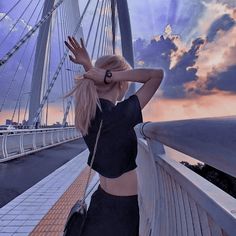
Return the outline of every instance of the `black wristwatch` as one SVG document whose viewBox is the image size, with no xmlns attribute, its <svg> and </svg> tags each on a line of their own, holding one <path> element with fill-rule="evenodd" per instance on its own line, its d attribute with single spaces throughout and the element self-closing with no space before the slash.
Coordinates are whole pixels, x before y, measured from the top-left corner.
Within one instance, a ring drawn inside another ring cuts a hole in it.
<svg viewBox="0 0 236 236">
<path fill-rule="evenodd" d="M 107 69 L 104 77 L 104 82 L 105 84 L 109 84 L 110 83 L 106 81 L 107 76 L 108 77 L 111 78 L 112 77 L 112 73 L 111 70 L 108 69 L 108 71 Z"/>
</svg>

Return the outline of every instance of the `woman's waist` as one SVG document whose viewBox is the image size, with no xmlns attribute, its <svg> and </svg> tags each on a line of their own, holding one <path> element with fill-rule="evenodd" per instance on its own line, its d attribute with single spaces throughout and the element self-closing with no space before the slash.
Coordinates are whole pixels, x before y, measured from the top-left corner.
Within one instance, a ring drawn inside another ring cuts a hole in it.
<svg viewBox="0 0 236 236">
<path fill-rule="evenodd" d="M 113 195 L 122 196 L 126 196 L 135 195 L 138 193 L 137 184 L 137 176 L 136 171 L 134 168 L 133 170 L 126 172 L 120 176 L 116 178 L 108 178 L 103 176 L 99 174 L 100 180 L 100 184 L 103 190 Z"/>
</svg>

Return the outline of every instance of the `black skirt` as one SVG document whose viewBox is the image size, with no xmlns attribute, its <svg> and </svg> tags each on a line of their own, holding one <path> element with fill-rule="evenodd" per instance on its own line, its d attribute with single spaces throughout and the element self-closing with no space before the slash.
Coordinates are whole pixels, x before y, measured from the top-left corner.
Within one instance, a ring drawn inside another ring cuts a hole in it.
<svg viewBox="0 0 236 236">
<path fill-rule="evenodd" d="M 139 236 L 139 216 L 138 195 L 124 196 L 118 196 L 110 194 L 104 191 L 99 184 L 96 191 L 92 195 L 90 204 L 88 209 L 87 216 L 83 231 L 81 236 Z"/>
</svg>

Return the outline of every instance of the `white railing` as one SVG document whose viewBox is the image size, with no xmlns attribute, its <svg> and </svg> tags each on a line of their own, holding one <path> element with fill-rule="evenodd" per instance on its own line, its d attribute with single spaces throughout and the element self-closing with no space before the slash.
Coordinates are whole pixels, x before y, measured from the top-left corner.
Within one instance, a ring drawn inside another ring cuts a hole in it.
<svg viewBox="0 0 236 236">
<path fill-rule="evenodd" d="M 167 155 L 165 151 L 165 145 L 197 159 L 229 174 L 236 177 L 236 117 L 225 117 L 223 118 L 212 118 L 165 122 L 143 123 L 136 126 L 135 130 L 138 137 L 138 154 L 137 159 L 138 171 L 140 215 L 140 235 L 143 236 L 215 236 L 236 236 L 236 199 L 232 197 L 208 181 Z"/>
<path fill-rule="evenodd" d="M 51 147 L 82 137 L 80 133 L 76 131 L 75 127 L 69 127 L 65 128 L 52 128 L 42 129 L 8 130 L 0 131 L 0 162 L 8 161 L 9 160 L 32 153 Z"/>
</svg>

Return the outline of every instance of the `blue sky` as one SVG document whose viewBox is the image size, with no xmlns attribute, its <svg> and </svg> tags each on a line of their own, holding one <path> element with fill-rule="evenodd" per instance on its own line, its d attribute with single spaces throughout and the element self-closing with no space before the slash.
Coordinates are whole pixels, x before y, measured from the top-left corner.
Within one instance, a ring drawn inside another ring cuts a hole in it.
<svg viewBox="0 0 236 236">
<path fill-rule="evenodd" d="M 201 100 L 201 104 L 209 99 L 225 101 L 229 107 L 234 105 L 232 99 L 236 92 L 235 82 L 236 66 L 236 44 L 234 39 L 236 38 L 235 22 L 236 18 L 236 2 L 231 0 L 194 0 L 190 1 L 184 0 L 168 0 L 164 1 L 156 0 L 139 1 L 133 0 L 128 1 L 132 27 L 133 39 L 135 51 L 136 66 L 159 67 L 165 68 L 166 72 L 166 79 L 156 97 L 169 102 L 170 99 L 173 105 L 177 101 L 189 102 L 185 107 L 193 108 L 197 103 L 197 108 L 190 114 L 189 110 L 185 111 L 185 117 L 193 117 L 198 115 L 197 113 L 207 116 L 206 108 L 204 113 L 200 104 L 197 102 Z M 21 62 L 5 107 L 8 113 L 13 109 L 27 66 L 30 60 L 30 56 L 37 34 L 37 32 L 30 41 L 24 58 Z M 0 67 L 0 80 L 3 84 L 0 88 L 0 104 L 8 89 L 9 84 L 13 77 L 25 46 L 7 63 L 5 70 Z M 24 15 L 20 20 L 16 28 L 0 48 L 0 56 L 4 55 L 18 40 L 37 1 L 34 0 Z M 28 5 L 30 1 L 24 0 L 22 4 L 4 20 L 0 24 L 0 42 L 2 41 L 24 8 Z M 52 59 L 50 72 L 52 77 L 59 62 L 58 44 L 63 42 L 58 42 L 57 37 L 53 36 Z M 61 81 L 58 80 L 53 91 L 51 100 L 54 101 L 54 105 L 62 105 L 61 92 Z M 88 29 L 87 22 L 90 22 L 92 14 L 96 1 L 92 1 L 91 5 L 83 23 L 85 36 L 87 35 Z M 217 115 L 231 114 L 226 105 L 222 104 L 222 108 L 216 110 L 215 103 L 211 106 L 213 113 L 208 113 L 212 116 Z M 12 0 L 11 3 L 5 1 L 1 1 L 0 6 L 0 11 L 1 17 L 17 0 Z M 32 74 L 32 68 L 30 68 L 27 77 L 26 84 L 24 90 L 25 93 L 30 90 L 30 81 Z M 28 22 L 27 31 L 36 23 L 36 15 Z M 67 19 L 70 23 L 77 19 L 74 15 Z M 27 95 L 24 95 L 21 102 L 25 105 Z M 86 1 L 82 0 L 80 10 L 82 11 Z M 161 103 L 154 104 L 154 109 Z M 165 119 L 172 115 L 166 114 Z M 223 43 L 227 40 L 227 44 Z"/>
</svg>

